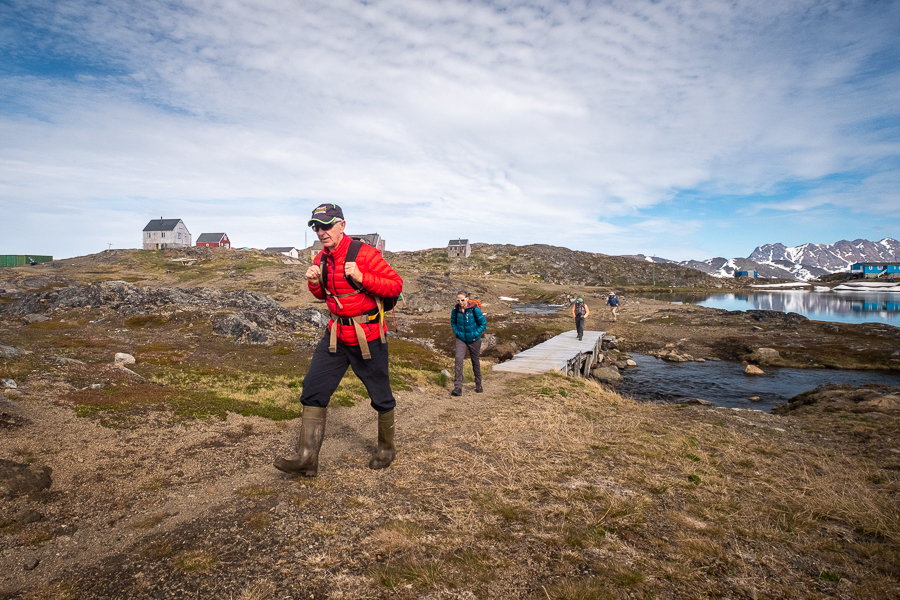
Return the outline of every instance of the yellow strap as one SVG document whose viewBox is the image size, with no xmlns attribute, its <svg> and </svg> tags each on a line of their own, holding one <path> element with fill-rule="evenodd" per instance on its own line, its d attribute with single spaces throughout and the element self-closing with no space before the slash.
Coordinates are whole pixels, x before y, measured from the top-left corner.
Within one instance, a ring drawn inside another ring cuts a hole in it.
<svg viewBox="0 0 900 600">
<path fill-rule="evenodd" d="M 337 353 L 337 331 L 338 323 L 336 320 L 332 322 L 330 341 L 329 352 L 333 353 Z"/>
</svg>

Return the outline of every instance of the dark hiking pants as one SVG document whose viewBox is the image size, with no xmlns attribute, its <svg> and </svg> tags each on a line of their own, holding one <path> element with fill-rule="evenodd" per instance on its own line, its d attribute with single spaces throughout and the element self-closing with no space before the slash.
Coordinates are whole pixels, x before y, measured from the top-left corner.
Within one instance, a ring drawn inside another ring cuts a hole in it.
<svg viewBox="0 0 900 600">
<path fill-rule="evenodd" d="M 368 360 L 363 359 L 359 346 L 351 346 L 338 342 L 336 353 L 329 352 L 330 336 L 327 332 L 316 348 L 309 368 L 303 382 L 301 404 L 305 406 L 327 407 L 334 392 L 340 383 L 349 365 L 363 383 L 370 396 L 372 408 L 381 413 L 387 412 L 394 409 L 396 404 L 390 385 L 388 366 L 388 346 L 379 339 L 367 343 L 372 357 Z"/>
<path fill-rule="evenodd" d="M 578 338 L 583 338 L 584 328 L 585 317 L 576 317 L 575 320 L 577 335 Z"/>
<path fill-rule="evenodd" d="M 455 356 L 455 370 L 454 389 L 461 390 L 463 383 L 463 367 L 466 351 L 468 348 L 475 379 L 476 389 L 482 388 L 482 379 L 480 363 L 480 353 L 482 342 L 480 338 L 471 343 L 467 343 L 456 337 Z"/>
</svg>

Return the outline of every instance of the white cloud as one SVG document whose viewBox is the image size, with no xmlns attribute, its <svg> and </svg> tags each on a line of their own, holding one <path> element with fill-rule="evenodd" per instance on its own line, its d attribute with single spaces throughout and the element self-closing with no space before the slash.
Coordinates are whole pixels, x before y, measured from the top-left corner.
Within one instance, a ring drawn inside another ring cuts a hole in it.
<svg viewBox="0 0 900 600">
<path fill-rule="evenodd" d="M 897 143 L 854 131 L 855 122 L 896 114 L 900 92 L 897 70 L 871 72 L 872 57 L 894 47 L 900 8 L 893 3 L 879 8 L 833 2 L 738 3 L 712 2 L 499 3 L 374 1 L 286 2 L 197 1 L 185 6 L 153 1 L 107 5 L 70 0 L 27 11 L 30 19 L 43 19 L 42 51 L 112 68 L 71 77 L 6 74 L 0 84 L 25 109 L 0 113 L 0 204 L 21 207 L 57 205 L 76 221 L 95 223 L 98 214 L 127 216 L 140 229 L 152 216 L 192 216 L 191 232 L 224 229 L 205 224 L 222 213 L 231 237 L 259 246 L 301 242 L 305 213 L 321 201 L 339 202 L 372 230 L 381 230 L 394 250 L 437 246 L 458 235 L 479 241 L 553 243 L 606 252 L 613 235 L 622 253 L 643 252 L 650 223 L 680 223 L 677 243 L 694 248 L 704 225 L 658 214 L 627 230 L 614 219 L 646 216 L 680 191 L 701 188 L 708 194 L 768 194 L 787 181 L 821 178 L 835 172 L 863 170 L 898 153 Z M 894 212 L 900 204 L 890 186 L 893 164 L 871 173 L 863 187 Z M 58 254 L 83 253 L 96 242 L 89 235 L 84 240 L 45 241 Z M 23 209 L 10 245 L 43 235 Z M 836 198 L 825 191 L 777 206 L 799 211 Z M 575 215 L 564 233 L 555 221 L 556 214 Z M 842 203 L 853 203 L 854 192 L 844 192 Z"/>
</svg>

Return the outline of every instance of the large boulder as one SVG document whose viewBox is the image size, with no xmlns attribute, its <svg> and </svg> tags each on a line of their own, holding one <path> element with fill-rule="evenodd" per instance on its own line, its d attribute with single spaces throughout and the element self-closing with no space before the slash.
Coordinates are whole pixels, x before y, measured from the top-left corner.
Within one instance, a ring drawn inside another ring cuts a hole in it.
<svg viewBox="0 0 900 600">
<path fill-rule="evenodd" d="M 622 377 L 618 369 L 614 366 L 611 365 L 607 366 L 600 366 L 596 367 L 591 370 L 591 376 L 597 380 L 604 383 L 614 384 L 621 381 Z"/>
</svg>

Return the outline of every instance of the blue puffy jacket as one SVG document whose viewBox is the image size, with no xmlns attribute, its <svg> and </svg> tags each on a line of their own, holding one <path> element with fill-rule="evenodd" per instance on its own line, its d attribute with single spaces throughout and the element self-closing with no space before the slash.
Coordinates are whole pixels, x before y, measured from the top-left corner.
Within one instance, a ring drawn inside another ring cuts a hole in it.
<svg viewBox="0 0 900 600">
<path fill-rule="evenodd" d="M 466 343 L 472 343 L 481 337 L 485 330 L 487 324 L 486 320 L 478 306 L 473 303 L 468 303 L 465 309 L 460 311 L 458 306 L 454 307 L 451 314 L 451 324 L 455 336 Z"/>
</svg>

